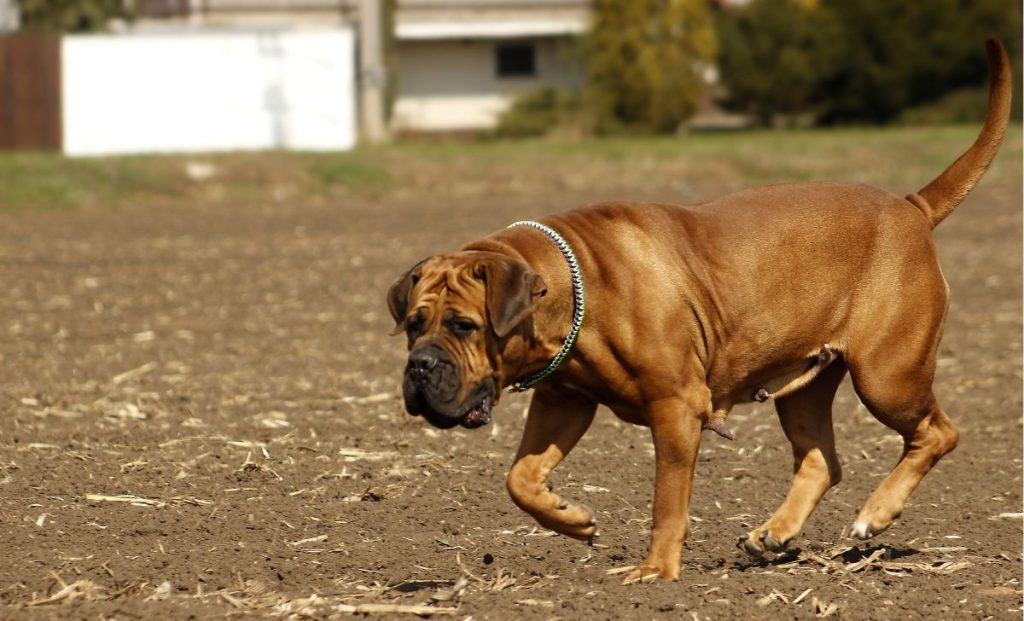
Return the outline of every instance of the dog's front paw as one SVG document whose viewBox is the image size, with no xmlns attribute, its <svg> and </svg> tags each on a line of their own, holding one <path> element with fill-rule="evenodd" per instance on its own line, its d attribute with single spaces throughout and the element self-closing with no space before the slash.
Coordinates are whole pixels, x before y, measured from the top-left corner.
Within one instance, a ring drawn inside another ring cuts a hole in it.
<svg viewBox="0 0 1024 621">
<path fill-rule="evenodd" d="M 556 494 L 551 484 L 543 482 L 539 483 L 534 479 L 509 475 L 508 490 L 512 499 L 518 506 L 536 519 L 540 525 L 555 532 L 583 541 L 589 541 L 594 537 L 597 531 L 594 513 L 589 507 Z"/>
<path fill-rule="evenodd" d="M 597 536 L 596 520 L 593 511 L 585 505 L 561 498 L 557 506 L 556 511 L 545 519 L 538 518 L 545 526 L 561 534 L 580 540 L 589 542 Z"/>
</svg>

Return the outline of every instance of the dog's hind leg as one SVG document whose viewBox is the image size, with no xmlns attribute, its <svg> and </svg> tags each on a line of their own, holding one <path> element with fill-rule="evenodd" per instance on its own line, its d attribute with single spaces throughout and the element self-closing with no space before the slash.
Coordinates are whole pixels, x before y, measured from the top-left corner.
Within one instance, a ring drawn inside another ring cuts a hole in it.
<svg viewBox="0 0 1024 621">
<path fill-rule="evenodd" d="M 905 402 L 901 399 L 887 402 L 879 395 L 863 394 L 863 388 L 858 387 L 858 391 L 868 408 L 877 419 L 900 433 L 904 439 L 904 447 L 900 460 L 872 494 L 861 510 L 851 530 L 851 535 L 861 539 L 867 539 L 885 530 L 899 517 L 910 495 L 923 478 L 940 459 L 955 448 L 958 442 L 959 434 L 954 424 L 937 403 L 931 390 L 917 402 Z"/>
<path fill-rule="evenodd" d="M 865 334 L 863 343 L 852 343 L 848 363 L 856 392 L 869 411 L 882 423 L 900 433 L 904 440 L 902 455 L 893 469 L 875 490 L 861 510 L 851 530 L 854 537 L 866 539 L 886 529 L 901 513 L 909 496 L 938 460 L 957 446 L 959 434 L 954 424 L 938 404 L 932 391 L 936 354 L 944 320 L 946 290 L 934 287 L 932 304 L 921 303 L 927 295 L 907 296 L 907 300 L 914 300 L 914 308 L 905 308 L 888 321 L 875 323 L 880 329 Z"/>
<path fill-rule="evenodd" d="M 784 548 L 792 538 L 799 534 L 805 522 L 829 488 L 837 484 L 841 478 L 841 468 L 835 448 L 832 420 L 832 402 L 837 389 L 846 373 L 846 367 L 840 359 L 827 368 L 809 384 L 793 393 L 777 400 L 776 405 L 782 427 L 792 446 L 794 461 L 794 476 L 791 487 L 785 499 L 768 521 L 738 540 L 738 545 L 751 556 L 760 557 L 766 551 L 777 552 Z"/>
<path fill-rule="evenodd" d="M 519 450 L 507 478 L 507 489 L 514 502 L 537 520 L 539 524 L 556 532 L 586 541 L 596 536 L 596 526 L 592 512 L 586 506 L 566 500 L 553 492 L 548 481 L 549 474 L 567 455 L 590 426 L 597 408 L 597 404 L 581 397 L 566 397 L 562 395 L 548 395 L 538 390 L 533 397 Z"/>
</svg>

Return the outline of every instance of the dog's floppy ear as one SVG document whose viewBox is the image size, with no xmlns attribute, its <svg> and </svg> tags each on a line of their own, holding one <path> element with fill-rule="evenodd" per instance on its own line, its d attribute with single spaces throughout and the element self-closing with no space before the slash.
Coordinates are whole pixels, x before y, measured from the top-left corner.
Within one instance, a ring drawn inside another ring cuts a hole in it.
<svg viewBox="0 0 1024 621">
<path fill-rule="evenodd" d="M 543 280 L 526 263 L 505 257 L 484 260 L 477 266 L 477 275 L 484 280 L 486 309 L 492 329 L 497 337 L 502 338 L 506 336 L 533 311 L 535 298 L 546 293 Z"/>
<path fill-rule="evenodd" d="M 417 263 L 407 272 L 392 284 L 388 291 L 387 299 L 389 310 L 396 324 L 393 334 L 399 334 L 404 326 L 408 309 L 408 303 L 410 292 L 419 279 L 419 268 L 427 261 L 424 259 Z"/>
</svg>

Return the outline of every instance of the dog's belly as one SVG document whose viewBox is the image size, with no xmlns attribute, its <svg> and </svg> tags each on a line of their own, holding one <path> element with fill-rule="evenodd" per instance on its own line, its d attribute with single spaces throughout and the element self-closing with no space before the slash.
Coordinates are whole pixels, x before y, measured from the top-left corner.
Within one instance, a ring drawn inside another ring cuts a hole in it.
<svg viewBox="0 0 1024 621">
<path fill-rule="evenodd" d="M 825 342 L 818 351 L 801 358 L 783 363 L 775 363 L 751 373 L 728 390 L 719 392 L 713 399 L 713 410 L 727 410 L 733 404 L 747 403 L 753 401 L 762 402 L 786 396 L 802 388 L 813 381 L 821 372 L 839 358 L 840 352 L 834 347 Z"/>
</svg>

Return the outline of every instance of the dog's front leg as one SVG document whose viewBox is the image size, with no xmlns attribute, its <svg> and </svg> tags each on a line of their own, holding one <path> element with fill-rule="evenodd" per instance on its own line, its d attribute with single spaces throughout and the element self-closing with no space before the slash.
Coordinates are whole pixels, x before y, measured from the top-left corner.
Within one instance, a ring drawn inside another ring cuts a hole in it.
<svg viewBox="0 0 1024 621">
<path fill-rule="evenodd" d="M 656 473 L 653 524 L 649 551 L 644 563 L 626 578 L 625 583 L 655 579 L 676 579 L 679 575 L 683 542 L 688 534 L 688 506 L 691 494 L 694 470 L 698 455 L 701 437 L 702 419 L 708 408 L 689 399 L 677 398 L 659 401 L 650 406 L 647 413 L 647 421 L 650 426 L 655 450 Z"/>
<path fill-rule="evenodd" d="M 582 397 L 543 392 L 539 389 L 533 397 L 520 447 L 507 479 L 507 488 L 514 502 L 546 528 L 578 539 L 589 540 L 597 533 L 593 514 L 587 507 L 569 501 L 552 492 L 547 480 L 550 473 L 565 457 L 590 426 L 596 410 L 596 403 Z"/>
</svg>

